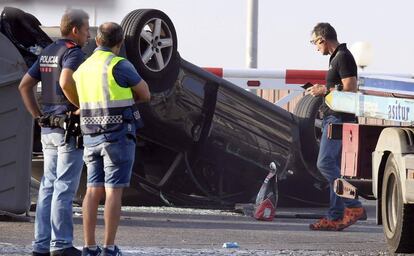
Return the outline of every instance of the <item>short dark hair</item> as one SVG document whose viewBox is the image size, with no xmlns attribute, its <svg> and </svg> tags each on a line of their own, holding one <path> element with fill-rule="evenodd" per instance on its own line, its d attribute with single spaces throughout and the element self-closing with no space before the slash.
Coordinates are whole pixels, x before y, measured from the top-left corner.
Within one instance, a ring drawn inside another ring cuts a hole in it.
<svg viewBox="0 0 414 256">
<path fill-rule="evenodd" d="M 117 45 L 122 42 L 124 36 L 123 35 L 123 31 L 122 27 L 118 24 L 113 22 L 107 22 L 100 25 L 97 31 L 97 35 L 96 38 L 100 45 L 106 47 L 111 48 Z"/>
<path fill-rule="evenodd" d="M 68 9 L 64 14 L 61 19 L 60 29 L 61 31 L 62 36 L 68 36 L 70 33 L 73 27 L 80 29 L 84 23 L 84 19 L 89 19 L 89 15 L 84 11 L 80 9 Z"/>
<path fill-rule="evenodd" d="M 325 23 L 321 22 L 321 23 L 316 24 L 312 31 L 312 33 L 314 33 L 316 37 L 322 37 L 327 40 L 333 40 L 337 41 L 337 34 L 335 30 L 329 23 Z"/>
</svg>

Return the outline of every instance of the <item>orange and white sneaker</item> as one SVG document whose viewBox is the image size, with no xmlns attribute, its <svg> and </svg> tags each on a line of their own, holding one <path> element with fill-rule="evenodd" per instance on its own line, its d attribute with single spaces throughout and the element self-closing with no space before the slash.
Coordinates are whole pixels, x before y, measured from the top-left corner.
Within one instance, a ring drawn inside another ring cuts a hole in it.
<svg viewBox="0 0 414 256">
<path fill-rule="evenodd" d="M 344 215 L 340 224 L 339 230 L 342 230 L 356 223 L 358 220 L 365 219 L 367 218 L 366 211 L 363 207 L 359 207 L 355 208 L 345 208 Z"/>
<path fill-rule="evenodd" d="M 308 225 L 311 230 L 320 231 L 339 231 L 341 227 L 342 221 L 340 220 L 330 220 L 326 218 L 321 218 L 323 219 L 320 219 L 316 222 L 312 224 Z"/>
</svg>

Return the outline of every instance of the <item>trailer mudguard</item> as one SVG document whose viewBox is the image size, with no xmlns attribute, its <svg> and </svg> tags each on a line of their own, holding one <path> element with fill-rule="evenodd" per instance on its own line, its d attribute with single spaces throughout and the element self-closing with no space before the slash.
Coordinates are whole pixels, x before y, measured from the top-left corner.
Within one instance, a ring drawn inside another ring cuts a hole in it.
<svg viewBox="0 0 414 256">
<path fill-rule="evenodd" d="M 378 188 L 381 187 L 382 177 L 387 156 L 392 153 L 397 163 L 402 188 L 402 192 L 404 203 L 414 203 L 414 128 L 408 127 L 394 127 L 390 128 L 385 128 L 381 133 L 377 143 L 375 151 L 372 154 L 372 183 L 374 196 L 378 199 L 379 192 Z"/>
</svg>

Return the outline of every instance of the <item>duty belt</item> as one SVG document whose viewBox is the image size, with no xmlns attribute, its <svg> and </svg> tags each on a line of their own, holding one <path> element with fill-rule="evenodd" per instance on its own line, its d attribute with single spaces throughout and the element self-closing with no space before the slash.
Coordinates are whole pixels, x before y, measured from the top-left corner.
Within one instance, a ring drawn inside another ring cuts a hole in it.
<svg viewBox="0 0 414 256">
<path fill-rule="evenodd" d="M 40 117 L 36 119 L 40 127 L 47 128 L 63 128 L 65 131 L 64 135 L 64 139 L 65 143 L 69 143 L 70 137 L 74 137 L 76 141 L 76 148 L 82 148 L 83 146 L 82 133 L 81 135 L 79 115 L 75 115 L 68 111 L 68 114 L 56 115 L 45 115 Z"/>
</svg>

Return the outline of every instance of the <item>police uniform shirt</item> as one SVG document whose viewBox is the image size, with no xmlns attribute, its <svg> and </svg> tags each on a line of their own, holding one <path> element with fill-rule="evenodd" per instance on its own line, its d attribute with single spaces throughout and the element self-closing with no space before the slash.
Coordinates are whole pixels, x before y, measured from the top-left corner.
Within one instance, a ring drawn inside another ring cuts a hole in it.
<svg viewBox="0 0 414 256">
<path fill-rule="evenodd" d="M 76 71 L 80 65 L 85 59 L 85 55 L 83 51 L 78 47 L 74 47 L 67 50 L 64 55 L 61 64 L 62 69 L 67 68 Z M 48 114 L 62 114 L 68 111 L 67 105 L 43 105 L 42 108 L 43 113 Z M 28 74 L 35 79 L 41 81 L 41 74 L 40 69 L 39 58 L 32 66 L 29 70 Z M 64 45 L 67 39 L 60 39 L 56 41 L 56 43 Z"/>
<path fill-rule="evenodd" d="M 63 56 L 61 64 L 62 69 L 67 68 L 76 71 L 79 66 L 85 59 L 85 54 L 78 46 L 73 48 L 67 49 Z M 63 114 L 69 111 L 69 106 L 62 104 L 63 105 L 58 104 L 52 105 L 42 104 L 42 110 L 43 114 L 47 114 L 56 115 Z M 39 57 L 27 72 L 33 78 L 37 80 L 41 81 L 41 73 L 40 68 Z M 68 39 L 58 39 L 55 43 L 64 45 Z M 57 129 L 46 128 L 42 128 L 42 133 L 47 133 L 51 131 Z"/>
</svg>

